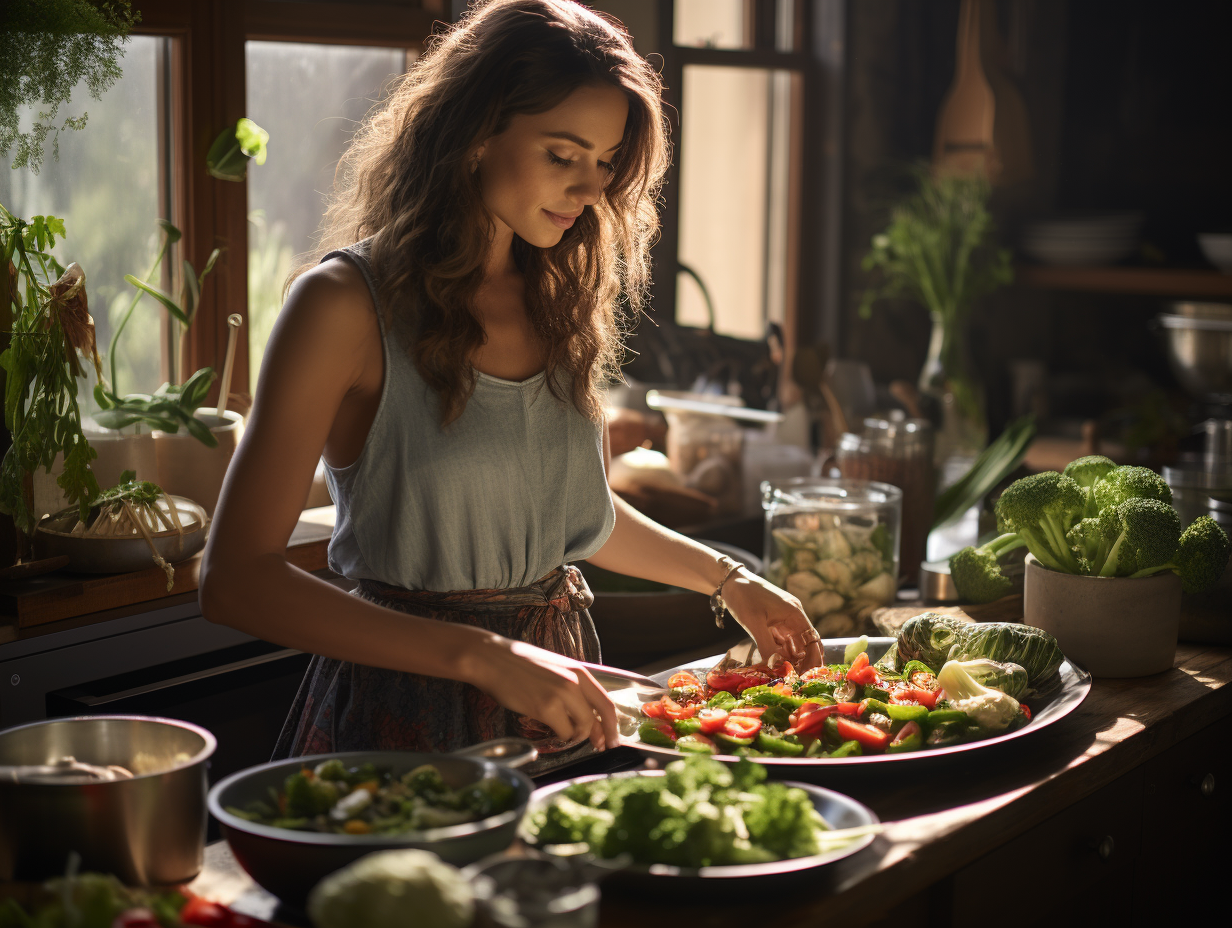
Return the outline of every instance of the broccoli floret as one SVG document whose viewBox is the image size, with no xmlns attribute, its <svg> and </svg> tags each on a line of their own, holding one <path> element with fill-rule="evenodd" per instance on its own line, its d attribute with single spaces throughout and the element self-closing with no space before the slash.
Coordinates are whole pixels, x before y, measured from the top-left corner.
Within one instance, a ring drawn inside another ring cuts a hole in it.
<svg viewBox="0 0 1232 928">
<path fill-rule="evenodd" d="M 403 775 L 402 782 L 416 795 L 441 794 L 448 792 L 448 788 L 444 782 L 438 769 L 430 764 L 424 764 Z"/>
<path fill-rule="evenodd" d="M 1087 455 L 1070 462 L 1063 470 L 1063 475 L 1075 480 L 1083 490 L 1087 498 L 1087 505 L 1083 515 L 1090 517 L 1097 515 L 1098 507 L 1091 492 L 1093 485 L 1117 467 L 1114 461 L 1102 455 Z"/>
<path fill-rule="evenodd" d="M 949 697 L 953 707 L 965 713 L 972 724 L 983 733 L 990 734 L 1004 730 L 1020 716 L 1020 706 L 1016 699 L 1001 691 L 983 686 L 970 674 L 961 661 L 948 661 L 940 670 L 937 679 Z"/>
<path fill-rule="evenodd" d="M 1198 593 L 1207 589 L 1219 580 L 1227 566 L 1232 544 L 1223 529 L 1209 516 L 1201 516 L 1193 521 L 1180 536 L 1176 552 L 1169 562 L 1160 565 L 1140 569 L 1131 576 L 1142 577 L 1172 569 L 1180 576 L 1183 590 L 1188 593 Z"/>
<path fill-rule="evenodd" d="M 673 761 L 666 766 L 664 778 L 668 789 L 677 796 L 688 797 L 699 791 L 703 791 L 708 794 L 711 790 L 731 787 L 734 778 L 728 767 L 717 761 L 707 758 L 702 759 L 688 763 L 683 760 Z"/>
<path fill-rule="evenodd" d="M 288 776 L 285 781 L 286 812 L 289 817 L 309 817 L 327 813 L 338 799 L 338 790 L 333 782 L 319 779 L 307 772 L 300 772 Z"/>
<path fill-rule="evenodd" d="M 1098 515 L 1084 518 L 1074 525 L 1066 535 L 1066 539 L 1079 566 L 1079 572 L 1085 575 L 1097 575 L 1106 557 L 1110 541 L 1103 527 L 1105 522 Z"/>
<path fill-rule="evenodd" d="M 1177 551 L 1181 533 L 1179 517 L 1171 506 L 1156 499 L 1132 498 L 1101 514 L 1101 521 L 1117 533 L 1099 570 L 1098 576 L 1131 576 L 1141 570 L 1148 570 L 1170 562 Z"/>
<path fill-rule="evenodd" d="M 346 781 L 348 777 L 348 772 L 341 760 L 334 758 L 321 762 L 315 769 L 315 774 L 319 779 L 334 781 Z"/>
<path fill-rule="evenodd" d="M 772 851 L 779 859 L 802 857 L 818 853 L 817 834 L 825 825 L 808 794 L 802 790 L 788 787 L 780 783 L 767 783 L 762 793 L 762 801 L 751 804 L 744 814 L 750 839 Z"/>
<path fill-rule="evenodd" d="M 1006 533 L 979 547 L 967 546 L 953 556 L 950 561 L 951 575 L 957 590 L 962 598 L 974 603 L 988 603 L 1010 594 L 1013 589 L 1013 581 L 1002 573 L 1000 559 L 1007 553 L 1023 546 L 1025 542 L 1016 533 Z"/>
<path fill-rule="evenodd" d="M 1080 568 L 1065 537 L 1074 524 L 1082 518 L 1086 503 L 1084 491 L 1075 480 L 1053 471 L 1048 471 L 1026 477 L 1014 482 L 1003 492 L 996 505 L 996 513 L 1001 531 L 1019 534 L 1031 553 L 1048 568 L 1069 573 L 1080 573 Z"/>
<path fill-rule="evenodd" d="M 1146 467 L 1132 466 L 1118 466 L 1096 481 L 1091 490 L 1094 500 L 1099 511 L 1108 509 L 1134 498 L 1157 500 L 1171 505 L 1172 497 L 1171 488 L 1158 474 Z"/>
</svg>

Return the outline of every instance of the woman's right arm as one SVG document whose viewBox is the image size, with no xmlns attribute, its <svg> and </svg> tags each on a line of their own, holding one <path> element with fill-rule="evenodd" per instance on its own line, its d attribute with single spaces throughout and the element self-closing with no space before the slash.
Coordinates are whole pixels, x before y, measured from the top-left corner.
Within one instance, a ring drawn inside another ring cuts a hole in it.
<svg viewBox="0 0 1232 928">
<path fill-rule="evenodd" d="M 509 709 L 542 720 L 568 741 L 589 735 L 597 747 L 616 743 L 616 716 L 611 700 L 585 669 L 549 652 L 468 626 L 411 616 L 368 603 L 288 563 L 286 546 L 301 512 L 317 464 L 345 397 L 355 388 L 380 336 L 370 297 L 356 269 L 340 261 L 323 264 L 296 280 L 267 345 L 255 401 L 244 435 L 227 472 L 200 570 L 199 595 L 204 617 L 283 646 L 366 665 L 464 681 L 481 687 Z"/>
</svg>

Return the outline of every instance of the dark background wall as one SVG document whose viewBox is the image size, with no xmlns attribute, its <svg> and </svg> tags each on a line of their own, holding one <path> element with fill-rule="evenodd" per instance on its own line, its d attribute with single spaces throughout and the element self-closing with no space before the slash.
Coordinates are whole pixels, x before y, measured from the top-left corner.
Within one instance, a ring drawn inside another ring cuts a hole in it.
<svg viewBox="0 0 1232 928">
<path fill-rule="evenodd" d="M 1057 210 L 1139 210 L 1145 214 L 1143 254 L 1128 263 L 1205 267 L 1194 237 L 1196 232 L 1232 229 L 1232 53 L 1232 3 L 1215 0 L 1162 4 L 1146 0 L 997 0 L 998 23 L 1005 42 L 1005 70 L 1023 94 L 1030 121 L 1036 174 L 1028 183 L 995 192 L 994 204 L 1005 243 L 1011 245 L 1024 218 Z M 959 0 L 862 0 L 848 4 L 847 140 L 842 354 L 868 361 L 878 382 L 915 378 L 925 355 L 929 325 L 925 311 L 911 303 L 881 303 L 867 322 L 855 313 L 865 281 L 860 262 L 871 236 L 885 225 L 888 206 L 910 189 L 907 167 L 931 155 L 936 116 L 953 75 Z M 1190 404 L 1168 372 L 1163 347 L 1149 322 L 1165 305 L 1159 297 L 1046 291 L 1015 285 L 986 299 L 974 319 L 971 345 L 987 386 L 993 431 L 1011 415 L 1009 361 L 1039 359 L 1048 367 L 1053 428 L 1063 430 L 1079 419 L 1104 417 L 1114 431 L 1162 402 L 1184 415 Z"/>
</svg>

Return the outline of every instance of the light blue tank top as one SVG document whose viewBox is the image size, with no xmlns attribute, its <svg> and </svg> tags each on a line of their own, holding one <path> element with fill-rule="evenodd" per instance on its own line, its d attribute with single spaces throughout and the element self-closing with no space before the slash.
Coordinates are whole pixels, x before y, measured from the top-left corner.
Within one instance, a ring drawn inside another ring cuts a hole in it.
<svg viewBox="0 0 1232 928">
<path fill-rule="evenodd" d="M 440 426 L 438 396 L 422 379 L 409 354 L 386 329 L 365 241 L 325 256 L 348 258 L 358 267 L 368 284 L 381 326 L 385 374 L 377 413 L 358 459 L 346 468 L 324 468 L 338 514 L 328 551 L 329 568 L 350 579 L 372 579 L 408 589 L 444 591 L 519 587 L 532 583 L 562 564 L 594 554 L 608 538 L 616 519 L 603 467 L 602 427 L 550 393 L 543 373 L 518 383 L 478 373 L 475 388 L 461 416 L 445 427 Z"/>
</svg>

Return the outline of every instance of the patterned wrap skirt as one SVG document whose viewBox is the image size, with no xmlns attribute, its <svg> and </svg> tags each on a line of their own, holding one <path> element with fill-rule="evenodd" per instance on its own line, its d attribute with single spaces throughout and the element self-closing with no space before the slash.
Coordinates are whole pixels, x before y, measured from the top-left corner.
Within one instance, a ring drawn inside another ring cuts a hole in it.
<svg viewBox="0 0 1232 928">
<path fill-rule="evenodd" d="M 588 740 L 573 744 L 559 741 L 548 725 L 506 709 L 481 689 L 458 681 L 361 665 L 318 655 L 312 658 L 274 750 L 273 759 L 346 751 L 391 750 L 444 753 L 498 737 L 517 736 L 531 739 L 542 754 L 540 760 L 521 768 L 531 775 L 558 767 L 591 750 Z M 600 663 L 599 639 L 587 609 L 594 599 L 577 568 L 565 565 L 526 587 L 449 592 L 412 591 L 364 579 L 352 593 L 370 602 L 420 617 L 469 625 L 579 660 Z"/>
</svg>

